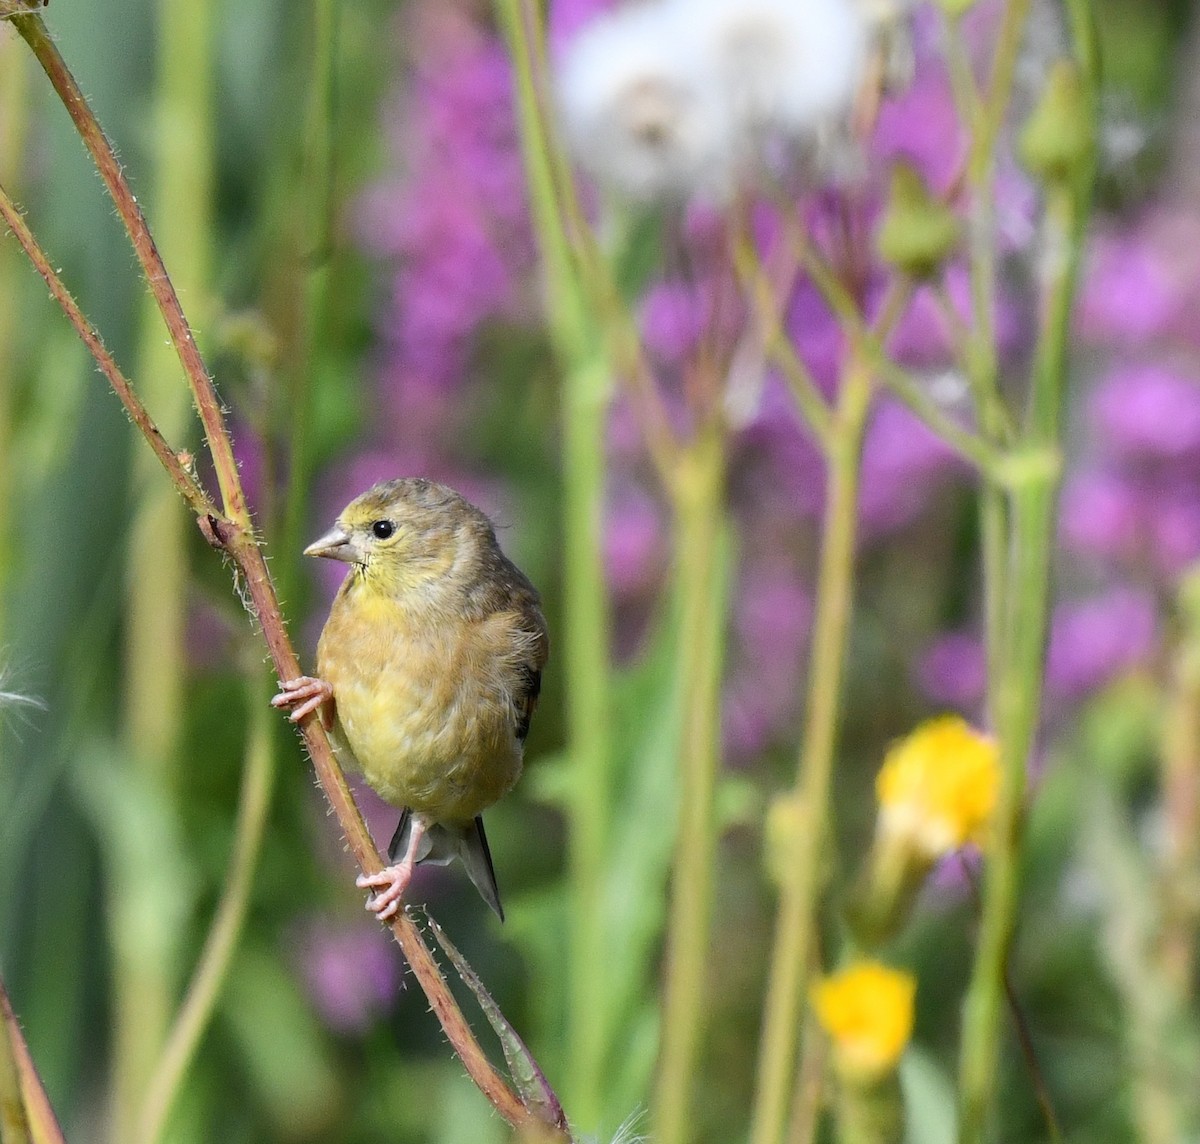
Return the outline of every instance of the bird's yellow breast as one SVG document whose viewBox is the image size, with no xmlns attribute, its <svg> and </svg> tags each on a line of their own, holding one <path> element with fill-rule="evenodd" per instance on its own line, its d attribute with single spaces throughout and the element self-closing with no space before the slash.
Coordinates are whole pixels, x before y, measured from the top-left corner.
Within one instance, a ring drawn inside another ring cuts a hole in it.
<svg viewBox="0 0 1200 1144">
<path fill-rule="evenodd" d="M 521 746 L 516 738 L 509 677 L 511 656 L 506 654 L 502 616 L 476 622 L 423 617 L 380 593 L 360 589 L 340 592 L 321 637 L 318 652 L 318 672 L 332 685 L 339 723 L 368 783 L 387 801 L 422 812 L 440 821 L 468 821 L 500 798 L 516 781 L 521 771 Z"/>
</svg>

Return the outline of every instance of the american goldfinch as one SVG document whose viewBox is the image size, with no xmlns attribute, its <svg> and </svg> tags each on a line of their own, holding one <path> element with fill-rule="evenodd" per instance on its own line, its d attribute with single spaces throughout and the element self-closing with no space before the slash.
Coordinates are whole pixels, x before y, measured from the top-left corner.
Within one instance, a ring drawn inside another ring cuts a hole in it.
<svg viewBox="0 0 1200 1144">
<path fill-rule="evenodd" d="M 452 489 L 423 479 L 405 478 L 378 484 L 348 504 L 328 533 L 305 549 L 306 555 L 345 561 L 349 566 L 317 645 L 317 676 L 284 681 L 272 704 L 290 709 L 293 722 L 319 709 L 337 751 L 387 801 L 403 809 L 382 873 L 359 877 L 357 885 L 376 891 L 366 905 L 384 920 L 397 913 L 416 865 L 461 860 L 478 891 L 503 921 L 503 913 L 481 815 L 513 786 L 522 771 L 523 746 L 538 697 L 549 644 L 538 593 L 527 578 L 501 551 L 489 518 Z"/>
</svg>

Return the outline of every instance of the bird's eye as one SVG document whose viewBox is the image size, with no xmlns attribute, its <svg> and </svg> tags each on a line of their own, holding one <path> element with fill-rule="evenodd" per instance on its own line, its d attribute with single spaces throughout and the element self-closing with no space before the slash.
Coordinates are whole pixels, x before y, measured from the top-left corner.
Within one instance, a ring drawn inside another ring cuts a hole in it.
<svg viewBox="0 0 1200 1144">
<path fill-rule="evenodd" d="M 371 530 L 374 536 L 381 540 L 385 540 L 391 537 L 395 531 L 395 526 L 392 521 L 384 519 L 373 522 L 371 526 Z"/>
</svg>

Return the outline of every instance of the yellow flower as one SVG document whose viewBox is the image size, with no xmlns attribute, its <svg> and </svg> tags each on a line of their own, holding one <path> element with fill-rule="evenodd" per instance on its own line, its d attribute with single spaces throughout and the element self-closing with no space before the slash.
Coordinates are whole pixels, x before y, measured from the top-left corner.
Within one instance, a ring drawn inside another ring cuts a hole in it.
<svg viewBox="0 0 1200 1144">
<path fill-rule="evenodd" d="M 812 989 L 812 1001 L 818 1020 L 832 1042 L 836 1066 L 846 1077 L 866 1082 L 879 1080 L 896 1066 L 912 1034 L 916 981 L 911 975 L 874 961 L 859 961 L 819 981 Z"/>
<path fill-rule="evenodd" d="M 955 716 L 945 716 L 927 721 L 889 750 L 877 779 L 881 833 L 893 840 L 906 840 L 930 860 L 940 857 L 971 841 L 982 843 L 998 796 L 1000 777 L 999 753 L 995 742 Z"/>
</svg>

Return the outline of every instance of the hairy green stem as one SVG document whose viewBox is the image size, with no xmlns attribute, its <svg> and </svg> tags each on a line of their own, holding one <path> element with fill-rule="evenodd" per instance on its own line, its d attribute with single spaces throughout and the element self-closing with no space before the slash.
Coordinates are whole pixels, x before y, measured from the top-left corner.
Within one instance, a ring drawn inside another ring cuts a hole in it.
<svg viewBox="0 0 1200 1144">
<path fill-rule="evenodd" d="M 796 1064 L 797 1042 L 802 1021 L 804 993 L 816 939 L 817 908 L 821 889 L 821 857 L 831 830 L 830 799 L 841 692 L 853 605 L 853 578 L 861 447 L 872 390 L 870 374 L 861 361 L 855 361 L 848 367 L 834 415 L 829 456 L 825 512 L 809 666 L 806 717 L 795 788 L 808 827 L 797 843 L 796 867 L 781 887 L 764 1008 L 750 1144 L 780 1144 L 783 1138 Z"/>
<path fill-rule="evenodd" d="M 246 920 L 253 880 L 264 835 L 276 768 L 276 752 L 266 679 L 259 678 L 248 684 L 249 724 L 235 837 L 225 883 L 208 935 L 183 1001 L 173 1023 L 147 1089 L 133 1138 L 140 1144 L 156 1144 L 161 1139 L 170 1112 L 200 1040 L 208 1024 Z"/>
<path fill-rule="evenodd" d="M 706 983 L 718 838 L 714 807 L 720 759 L 720 688 L 723 671 L 723 561 L 725 445 L 719 426 L 704 430 L 686 452 L 674 486 L 676 575 L 681 637 L 677 660 L 683 672 L 682 690 L 683 728 L 679 746 L 678 771 L 681 783 L 680 817 L 667 929 L 667 950 L 660 1055 L 654 1111 L 656 1140 L 663 1144 L 682 1144 L 695 1134 L 692 1101 L 708 1006 Z"/>
</svg>

